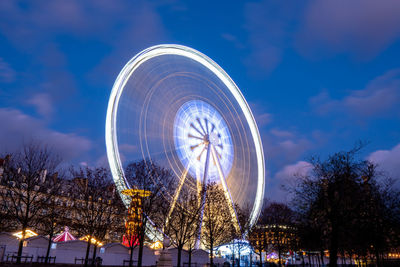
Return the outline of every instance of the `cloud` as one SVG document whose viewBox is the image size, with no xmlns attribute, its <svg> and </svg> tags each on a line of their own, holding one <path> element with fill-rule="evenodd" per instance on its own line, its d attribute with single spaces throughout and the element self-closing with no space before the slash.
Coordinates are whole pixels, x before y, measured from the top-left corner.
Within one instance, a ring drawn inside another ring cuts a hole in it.
<svg viewBox="0 0 400 267">
<path fill-rule="evenodd" d="M 372 153 L 366 158 L 369 160 L 377 164 L 379 169 L 385 173 L 390 177 L 394 179 L 400 179 L 400 143 L 389 150 L 379 150 Z"/>
<path fill-rule="evenodd" d="M 122 18 L 119 22 L 124 26 L 119 27 L 118 31 L 113 33 L 114 38 L 110 38 L 109 44 L 111 51 L 109 55 L 102 59 L 100 63 L 90 72 L 89 77 L 92 81 L 103 82 L 101 77 L 116 77 L 121 69 L 128 61 L 132 57 L 138 52 L 147 47 L 161 43 L 166 43 L 167 38 L 166 29 L 165 29 L 160 16 L 156 10 L 152 5 L 145 2 L 139 2 L 135 7 L 130 9 L 129 13 L 123 12 Z"/>
<path fill-rule="evenodd" d="M 45 39 L 50 37 L 55 33 L 66 33 L 76 35 L 83 37 L 92 36 L 105 36 L 112 26 L 109 22 L 110 17 L 116 14 L 126 15 L 127 12 L 118 0 L 108 3 L 102 0 L 97 1 L 94 3 L 76 0 L 64 1 L 60 0 L 28 2 L 22 5 L 19 1 L 6 0 L 0 1 L 0 29 L 13 43 L 19 47 L 32 49 Z M 96 29 L 104 29 L 95 31 Z"/>
<path fill-rule="evenodd" d="M 230 42 L 238 49 L 244 49 L 245 47 L 245 46 L 235 35 L 228 33 L 222 33 L 221 35 L 222 39 L 226 40 L 226 41 Z"/>
<path fill-rule="evenodd" d="M 307 175 L 308 175 L 312 168 L 312 166 L 309 162 L 303 161 L 299 161 L 294 164 L 288 165 L 285 166 L 285 167 L 275 174 L 274 178 L 282 182 L 287 182 L 290 180 L 292 180 L 297 177 L 303 177 Z"/>
<path fill-rule="evenodd" d="M 14 82 L 16 77 L 16 73 L 15 70 L 10 67 L 8 63 L 4 61 L 4 59 L 0 57 L 0 83 L 10 83 Z"/>
<path fill-rule="evenodd" d="M 273 129 L 272 130 L 271 128 L 270 133 L 273 135 L 277 137 L 286 138 L 290 138 L 294 137 L 294 134 L 292 132 L 284 130 L 280 130 L 275 128 Z"/>
<path fill-rule="evenodd" d="M 296 1 L 291 1 L 283 3 L 280 1 L 263 1 L 259 2 L 247 3 L 245 7 L 245 28 L 248 33 L 248 43 L 247 45 L 250 49 L 248 57 L 244 61 L 248 68 L 251 74 L 258 76 L 263 76 L 268 74 L 276 68 L 282 59 L 283 50 L 290 39 L 290 33 L 294 24 L 300 3 Z"/>
<path fill-rule="evenodd" d="M 27 103 L 34 106 L 36 109 L 37 113 L 41 115 L 45 118 L 49 118 L 52 115 L 53 111 L 53 107 L 51 99 L 49 95 L 44 93 L 35 94 L 32 98 L 28 99 Z"/>
<path fill-rule="evenodd" d="M 253 115 L 254 116 L 256 121 L 259 128 L 263 128 L 265 126 L 269 124 L 273 121 L 273 116 L 272 114 L 265 111 L 265 107 L 260 103 L 256 102 L 249 102 Z"/>
<path fill-rule="evenodd" d="M 326 0 L 322 1 L 311 1 L 304 14 L 296 42 L 301 53 L 305 55 L 315 56 L 339 53 L 350 53 L 361 59 L 369 59 L 374 57 L 400 37 L 400 2 L 396 0 L 383 0 L 379 1 L 373 0 Z"/>
<path fill-rule="evenodd" d="M 264 113 L 260 114 L 256 114 L 255 117 L 255 118 L 259 127 L 263 127 L 263 126 L 267 125 L 272 122 L 273 118 L 272 114 L 268 113 Z"/>
<path fill-rule="evenodd" d="M 316 96 L 310 98 L 310 103 L 320 115 L 331 113 L 339 113 L 343 112 L 349 114 L 354 114 L 361 117 L 365 117 L 378 116 L 392 114 L 399 116 L 400 114 L 400 69 L 393 69 L 369 82 L 365 88 L 361 90 L 353 90 L 348 95 L 341 99 L 332 99 L 327 90 L 325 90 Z"/>
<path fill-rule="evenodd" d="M 60 41 L 60 36 L 66 36 L 75 43 L 79 42 L 91 44 L 96 43 L 103 49 L 107 50 L 107 56 L 100 61 L 93 62 L 101 66 L 86 66 L 89 70 L 94 68 L 96 73 L 89 78 L 94 81 L 105 77 L 116 76 L 122 67 L 134 54 L 148 46 L 165 41 L 165 28 L 156 9 L 164 3 L 144 1 L 132 1 L 118 0 L 112 1 L 100 0 L 93 2 L 76 0 L 64 1 L 60 0 L 28 2 L 22 5 L 18 1 L 0 0 L 0 32 L 18 49 L 24 52 L 31 52 L 38 56 L 34 59 L 41 64 L 46 64 L 47 69 L 44 75 L 50 80 L 65 81 L 72 86 L 71 81 L 71 73 L 67 72 L 68 63 L 62 55 L 63 51 L 57 45 Z M 48 66 L 52 64 L 57 64 L 55 69 Z M 56 59 L 62 59 L 59 64 Z M 55 86 L 64 84 L 60 83 Z"/>
<path fill-rule="evenodd" d="M 268 177 L 267 196 L 270 199 L 275 200 L 273 201 L 287 202 L 290 200 L 289 195 L 285 188 L 289 188 L 295 185 L 295 180 L 299 177 L 303 177 L 309 174 L 312 169 L 312 165 L 308 162 L 304 161 L 298 161 L 297 163 L 291 164 L 285 166 L 280 170 L 272 177 Z"/>
<path fill-rule="evenodd" d="M 267 158 L 267 162 L 272 161 L 273 167 L 277 168 L 281 167 L 289 162 L 293 162 L 294 160 L 298 160 L 305 152 L 311 149 L 312 143 L 308 139 L 303 136 L 299 134 L 293 133 L 293 136 L 290 138 L 279 136 L 274 135 L 269 132 L 265 133 L 262 133 L 262 138 L 264 150 L 265 157 Z"/>
<path fill-rule="evenodd" d="M 119 146 L 119 150 L 122 152 L 131 153 L 136 152 L 138 151 L 138 147 L 136 145 L 126 144 L 122 144 Z"/>
<path fill-rule="evenodd" d="M 47 128 L 44 122 L 33 117 L 25 114 L 16 109 L 6 108 L 0 108 L 0 120 L 2 123 L 2 127 L 0 127 L 0 138 L 2 144 L 1 151 L 12 151 L 19 148 L 24 141 L 35 140 L 43 141 L 47 144 L 65 160 L 70 160 L 75 159 L 83 153 L 88 152 L 92 147 L 92 142 L 86 138 L 72 133 L 64 133 L 52 130 Z"/>
</svg>

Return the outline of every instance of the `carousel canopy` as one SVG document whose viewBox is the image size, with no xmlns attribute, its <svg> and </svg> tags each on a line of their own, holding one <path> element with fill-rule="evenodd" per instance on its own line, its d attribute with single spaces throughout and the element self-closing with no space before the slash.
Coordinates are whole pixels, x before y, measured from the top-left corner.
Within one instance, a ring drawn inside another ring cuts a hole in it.
<svg viewBox="0 0 400 267">
<path fill-rule="evenodd" d="M 53 242 L 64 242 L 73 240 L 77 240 L 76 239 L 73 235 L 69 233 L 69 228 L 66 226 L 64 230 L 64 232 L 63 232 L 57 236 L 53 239 Z"/>
<path fill-rule="evenodd" d="M 29 229 L 26 229 L 25 233 L 25 237 L 23 238 L 29 238 L 35 236 L 39 235 L 38 234 Z M 14 233 L 13 236 L 18 237 L 16 238 L 21 239 L 23 235 L 23 231 L 21 231 Z"/>
</svg>

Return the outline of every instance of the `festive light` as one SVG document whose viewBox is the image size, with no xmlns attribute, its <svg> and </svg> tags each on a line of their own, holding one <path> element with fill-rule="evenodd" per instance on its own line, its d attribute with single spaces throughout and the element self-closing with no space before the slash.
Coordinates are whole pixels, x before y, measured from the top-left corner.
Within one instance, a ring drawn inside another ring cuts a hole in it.
<svg viewBox="0 0 400 267">
<path fill-rule="evenodd" d="M 154 250 L 162 249 L 163 245 L 161 241 L 157 241 L 153 243 L 150 245 L 150 248 Z"/>
<path fill-rule="evenodd" d="M 37 236 L 39 235 L 31 230 L 27 229 L 25 231 L 25 235 L 24 239 L 27 238 L 34 237 L 32 236 Z M 23 231 L 20 231 L 15 233 L 12 235 L 18 238 L 18 239 L 22 239 L 23 235 Z"/>
<path fill-rule="evenodd" d="M 103 246 L 103 243 L 98 240 L 96 240 L 96 239 L 92 237 L 90 240 L 90 241 L 91 244 L 95 244 L 97 246 Z M 89 235 L 87 235 L 85 236 L 80 238 L 79 240 L 82 240 L 88 242 L 89 238 Z"/>
<path fill-rule="evenodd" d="M 142 226 L 142 199 L 149 196 L 152 192 L 138 189 L 128 189 L 122 191 L 122 194 L 131 197 L 131 202 L 129 207 L 128 212 L 127 220 L 125 224 L 126 231 L 123 237 L 123 245 L 130 247 L 134 246 L 139 244 L 138 235 L 139 237 L 139 231 Z"/>
</svg>

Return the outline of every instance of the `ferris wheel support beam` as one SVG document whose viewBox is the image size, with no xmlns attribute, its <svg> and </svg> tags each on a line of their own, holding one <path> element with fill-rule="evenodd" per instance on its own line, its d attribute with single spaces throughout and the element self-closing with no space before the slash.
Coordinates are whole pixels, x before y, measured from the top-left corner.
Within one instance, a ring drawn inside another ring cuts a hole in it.
<svg viewBox="0 0 400 267">
<path fill-rule="evenodd" d="M 191 161 L 189 161 L 187 168 L 186 168 L 181 177 L 179 185 L 174 195 L 172 203 L 166 220 L 165 227 L 165 229 L 168 225 L 169 221 L 169 219 L 174 209 L 178 198 L 182 189 L 184 183 L 186 179 L 187 175 L 190 165 Z"/>
<path fill-rule="evenodd" d="M 236 212 L 234 208 L 233 201 L 227 185 L 226 180 L 221 167 L 219 158 L 217 154 L 214 146 L 210 144 L 212 155 L 216 165 L 220 179 L 224 192 L 225 197 L 227 202 L 230 214 L 232 218 L 232 222 L 238 234 L 240 234 L 240 224 L 239 224 Z"/>
<path fill-rule="evenodd" d="M 196 249 L 200 249 L 201 233 L 203 221 L 204 209 L 206 198 L 206 185 L 208 170 L 209 166 L 210 150 L 210 145 L 209 143 L 205 145 L 208 146 L 206 156 L 205 166 L 203 179 L 202 183 L 201 198 L 200 206 L 201 204 L 201 212 L 200 216 L 199 227 L 196 244 Z"/>
</svg>

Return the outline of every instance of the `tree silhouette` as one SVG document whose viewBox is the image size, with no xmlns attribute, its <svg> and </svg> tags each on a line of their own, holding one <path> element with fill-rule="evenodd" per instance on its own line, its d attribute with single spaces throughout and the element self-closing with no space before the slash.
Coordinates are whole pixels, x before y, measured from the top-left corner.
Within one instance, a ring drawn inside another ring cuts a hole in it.
<svg viewBox="0 0 400 267">
<path fill-rule="evenodd" d="M 30 227 L 36 226 L 39 222 L 38 218 L 43 208 L 42 202 L 47 202 L 54 194 L 55 186 L 54 181 L 51 177 L 56 175 L 58 166 L 61 160 L 48 147 L 37 142 L 32 142 L 23 146 L 20 152 L 14 153 L 9 155 L 3 165 L 3 171 L 1 181 L 0 199 L 2 204 L 2 208 L 7 216 L 22 229 L 22 237 L 19 242 L 17 257 L 17 263 L 20 263 L 26 231 Z"/>
</svg>

